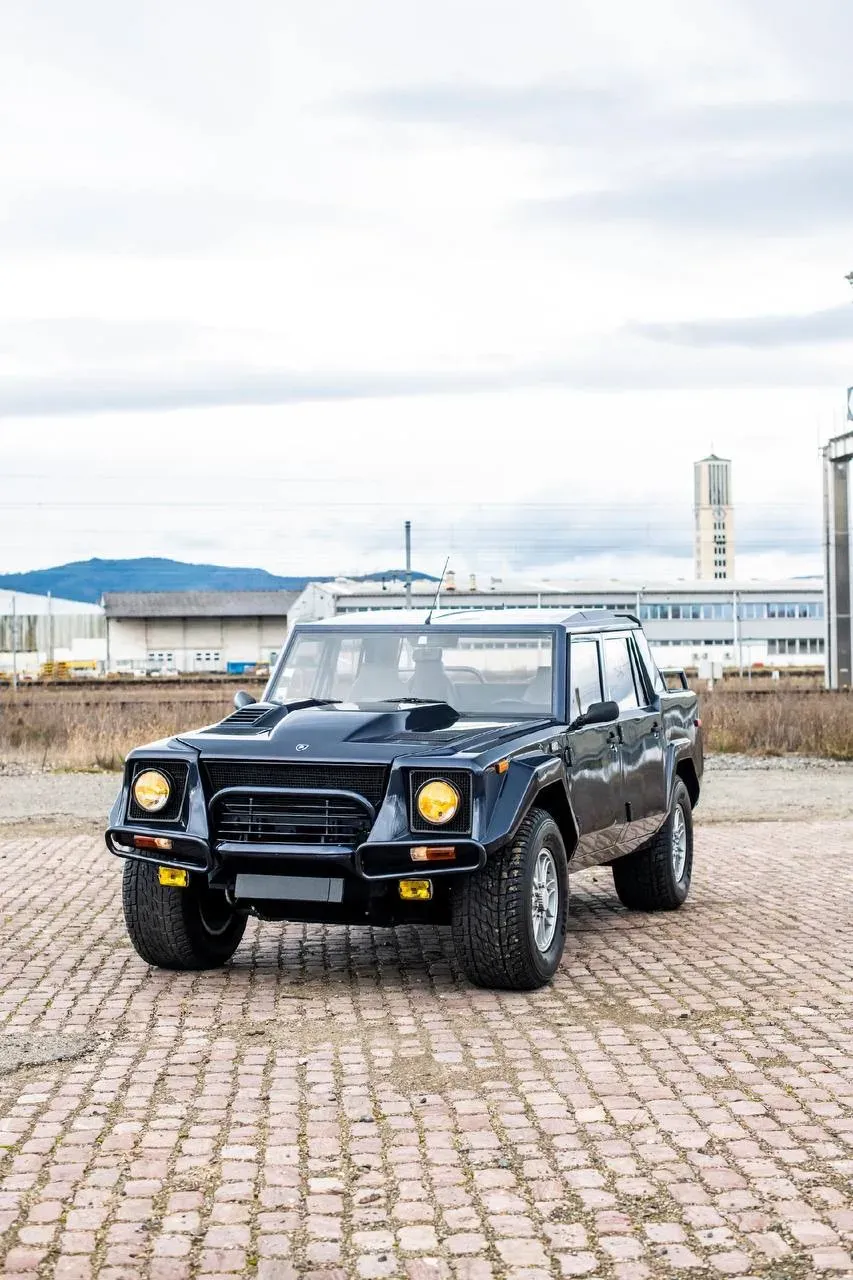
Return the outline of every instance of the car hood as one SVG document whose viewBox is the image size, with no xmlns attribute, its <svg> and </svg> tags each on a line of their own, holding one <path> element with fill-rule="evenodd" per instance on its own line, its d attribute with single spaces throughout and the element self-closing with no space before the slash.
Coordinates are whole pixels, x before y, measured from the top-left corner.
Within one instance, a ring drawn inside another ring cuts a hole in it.
<svg viewBox="0 0 853 1280">
<path fill-rule="evenodd" d="M 177 741 L 198 750 L 203 757 L 263 759 L 392 761 L 397 756 L 448 754 L 482 748 L 544 722 L 517 718 L 498 721 L 459 715 L 444 703 L 410 705 L 387 703 L 379 704 L 335 704 L 286 707 L 256 704 L 213 726 L 177 736 Z"/>
</svg>

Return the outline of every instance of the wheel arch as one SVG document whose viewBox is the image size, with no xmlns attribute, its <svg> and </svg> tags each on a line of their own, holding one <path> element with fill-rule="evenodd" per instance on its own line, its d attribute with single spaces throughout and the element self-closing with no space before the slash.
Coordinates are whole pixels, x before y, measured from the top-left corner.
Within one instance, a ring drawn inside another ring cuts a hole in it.
<svg viewBox="0 0 853 1280">
<path fill-rule="evenodd" d="M 553 782 L 545 786 L 534 796 L 530 808 L 538 808 L 548 812 L 559 828 L 566 851 L 567 857 L 570 861 L 578 842 L 578 833 L 575 818 L 568 797 L 565 786 L 558 782 Z"/>
<path fill-rule="evenodd" d="M 692 759 L 685 756 L 676 763 L 675 776 L 683 782 L 688 792 L 692 808 L 695 808 L 698 803 L 700 795 L 700 785 L 695 765 Z"/>
</svg>

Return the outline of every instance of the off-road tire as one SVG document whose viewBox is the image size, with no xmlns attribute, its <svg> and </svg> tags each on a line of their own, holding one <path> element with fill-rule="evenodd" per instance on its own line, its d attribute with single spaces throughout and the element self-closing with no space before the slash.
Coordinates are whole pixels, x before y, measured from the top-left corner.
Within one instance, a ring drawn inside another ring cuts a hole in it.
<svg viewBox="0 0 853 1280">
<path fill-rule="evenodd" d="M 692 807 L 688 792 L 683 782 L 676 779 L 667 819 L 651 841 L 636 852 L 614 862 L 612 868 L 616 892 L 622 904 L 630 910 L 649 911 L 674 910 L 681 906 L 688 894 L 692 875 L 693 847 Z M 673 862 L 673 832 L 679 808 L 683 817 L 687 845 L 684 869 L 680 878 L 676 878 Z"/>
<path fill-rule="evenodd" d="M 122 901 L 127 930 L 133 946 L 143 960 L 156 967 L 173 970 L 200 970 L 218 968 L 232 957 L 242 938 L 246 925 L 246 916 L 232 911 L 229 915 L 223 894 L 209 890 L 203 877 L 191 877 L 187 888 L 165 887 L 159 884 L 157 865 L 129 859 L 124 865 Z"/>
<path fill-rule="evenodd" d="M 452 934 L 457 961 L 468 978 L 478 986 L 512 990 L 532 990 L 547 984 L 555 974 L 564 949 L 569 907 L 568 868 L 565 848 L 558 826 L 546 811 L 534 808 L 530 811 L 510 844 L 491 856 L 483 870 L 460 878 L 453 888 L 451 903 Z M 558 892 L 557 920 L 553 940 L 546 953 L 539 950 L 535 941 L 532 916 L 532 884 L 537 855 L 544 845 L 550 851 L 556 868 Z"/>
</svg>

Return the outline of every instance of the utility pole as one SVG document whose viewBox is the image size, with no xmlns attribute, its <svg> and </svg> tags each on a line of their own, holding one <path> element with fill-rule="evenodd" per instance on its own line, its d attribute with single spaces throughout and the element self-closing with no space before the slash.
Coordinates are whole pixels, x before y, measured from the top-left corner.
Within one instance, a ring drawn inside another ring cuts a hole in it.
<svg viewBox="0 0 853 1280">
<path fill-rule="evenodd" d="M 16 692 L 17 686 L 17 629 L 16 596 L 13 592 L 12 597 L 11 628 L 12 668 L 12 686 L 13 692 Z"/>
<path fill-rule="evenodd" d="M 853 388 L 848 393 L 848 431 L 830 440 L 823 451 L 825 475 L 824 481 L 827 552 L 826 579 L 827 615 L 827 669 L 828 687 L 834 689 L 850 687 L 853 682 L 853 595 L 851 579 L 851 530 L 850 465 L 853 460 Z"/>
<path fill-rule="evenodd" d="M 405 550 L 405 606 L 407 610 L 411 609 L 411 521 L 406 520 L 404 526 Z"/>
</svg>

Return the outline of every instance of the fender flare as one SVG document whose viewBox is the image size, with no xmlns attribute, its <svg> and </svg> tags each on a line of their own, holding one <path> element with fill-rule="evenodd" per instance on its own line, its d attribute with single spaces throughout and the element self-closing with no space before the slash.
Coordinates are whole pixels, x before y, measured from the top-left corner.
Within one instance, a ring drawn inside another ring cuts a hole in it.
<svg viewBox="0 0 853 1280">
<path fill-rule="evenodd" d="M 689 762 L 695 775 L 694 746 L 690 738 L 685 735 L 671 739 L 667 746 L 665 763 L 666 779 L 666 795 L 667 813 L 670 808 L 679 766 L 684 760 Z M 691 800 L 694 806 L 698 801 L 698 778 L 697 780 L 697 794 L 695 800 L 691 793 Z"/>
<path fill-rule="evenodd" d="M 488 854 L 492 854 L 514 837 L 537 798 L 546 788 L 557 787 L 559 791 L 561 809 L 563 805 L 577 833 L 578 828 L 566 777 L 565 767 L 561 756 L 537 754 L 511 760 L 509 769 L 503 777 L 501 789 L 489 815 L 482 841 Z M 570 858 L 572 850 L 567 846 L 567 852 Z"/>
</svg>

